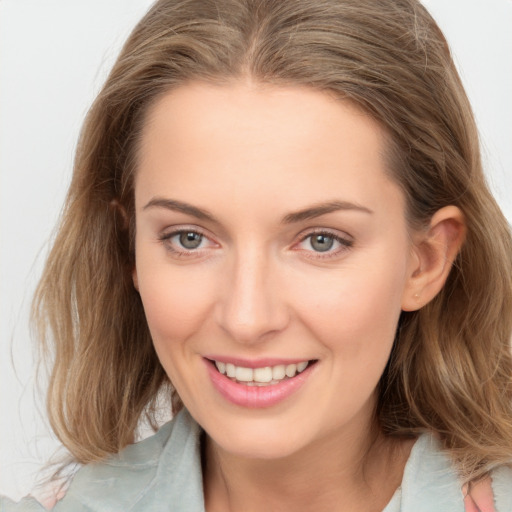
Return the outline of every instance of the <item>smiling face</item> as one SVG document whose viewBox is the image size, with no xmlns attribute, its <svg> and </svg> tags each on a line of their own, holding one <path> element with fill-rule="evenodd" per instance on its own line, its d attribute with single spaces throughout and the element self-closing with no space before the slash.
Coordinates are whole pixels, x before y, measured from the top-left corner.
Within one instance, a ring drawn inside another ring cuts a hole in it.
<svg viewBox="0 0 512 512">
<path fill-rule="evenodd" d="M 188 410 L 220 448 L 240 456 L 269 458 L 282 457 L 336 435 L 351 440 L 367 430 L 373 417 L 376 387 L 388 359 L 405 296 L 411 293 L 407 283 L 418 262 L 407 230 L 403 193 L 386 173 L 383 132 L 375 122 L 351 105 L 314 90 L 243 85 L 217 86 L 193 83 L 171 92 L 152 107 L 143 131 L 135 188 L 136 210 L 136 267 L 133 278 L 140 293 L 158 357 Z"/>
</svg>

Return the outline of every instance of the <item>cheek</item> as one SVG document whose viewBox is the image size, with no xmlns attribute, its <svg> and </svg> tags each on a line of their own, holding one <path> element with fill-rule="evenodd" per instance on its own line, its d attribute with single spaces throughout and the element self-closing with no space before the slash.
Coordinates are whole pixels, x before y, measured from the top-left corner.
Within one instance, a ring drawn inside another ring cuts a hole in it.
<svg viewBox="0 0 512 512">
<path fill-rule="evenodd" d="M 398 260 L 395 268 L 384 268 L 378 265 L 373 268 L 367 265 L 355 266 L 327 275 L 308 284 L 303 282 L 303 286 L 294 293 L 302 320 L 314 334 L 317 339 L 322 340 L 329 350 L 342 351 L 346 358 L 367 357 L 370 350 L 387 358 L 392 345 L 401 309 L 402 294 L 405 281 L 403 269 Z"/>
<path fill-rule="evenodd" d="M 347 312 L 346 317 L 348 325 L 357 330 L 362 329 L 371 333 L 373 331 L 381 332 L 384 338 L 393 336 L 401 309 L 401 300 L 404 281 L 403 276 L 375 271 L 367 271 L 353 282 L 349 282 L 341 302 L 342 306 Z"/>
<path fill-rule="evenodd" d="M 148 323 L 155 345 L 159 344 L 164 340 L 182 340 L 186 339 L 203 326 L 212 302 L 211 296 L 213 289 L 211 279 L 206 279 L 205 273 L 196 269 L 192 272 L 166 264 L 138 265 L 139 290 Z"/>
<path fill-rule="evenodd" d="M 340 273 L 339 279 L 330 278 L 324 282 L 317 282 L 317 286 L 307 294 L 302 293 L 303 301 L 300 307 L 302 324 L 307 326 L 310 336 L 322 345 L 320 355 L 324 362 L 329 384 L 318 396 L 318 404 L 331 412 L 338 420 L 356 413 L 364 404 L 368 404 L 375 391 L 389 358 L 392 347 L 401 310 L 401 291 L 403 280 L 400 275 L 392 275 L 377 271 L 359 270 L 354 268 L 347 272 Z"/>
</svg>

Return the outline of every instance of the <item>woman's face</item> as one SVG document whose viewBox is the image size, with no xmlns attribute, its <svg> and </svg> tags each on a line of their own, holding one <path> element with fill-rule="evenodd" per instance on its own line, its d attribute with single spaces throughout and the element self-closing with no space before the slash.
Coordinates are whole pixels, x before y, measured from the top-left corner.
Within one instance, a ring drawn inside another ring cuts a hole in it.
<svg viewBox="0 0 512 512">
<path fill-rule="evenodd" d="M 136 183 L 136 267 L 133 279 L 140 293 L 158 357 L 188 410 L 220 448 L 245 457 L 280 458 L 335 435 L 353 439 L 369 428 L 375 404 L 375 390 L 389 356 L 408 283 L 417 261 L 405 220 L 403 193 L 386 173 L 383 133 L 377 124 L 354 106 L 314 90 L 240 84 L 225 86 L 190 84 L 167 94 L 151 110 L 143 132 Z"/>
</svg>

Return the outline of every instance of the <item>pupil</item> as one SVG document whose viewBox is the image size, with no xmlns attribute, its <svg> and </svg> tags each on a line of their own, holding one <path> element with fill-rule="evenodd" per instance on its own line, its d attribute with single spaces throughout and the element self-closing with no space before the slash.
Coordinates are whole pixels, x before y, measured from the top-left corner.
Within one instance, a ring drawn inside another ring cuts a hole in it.
<svg viewBox="0 0 512 512">
<path fill-rule="evenodd" d="M 185 248 L 190 249 L 194 249 L 198 247 L 201 243 L 202 239 L 202 235 L 193 232 L 181 233 L 179 239 L 181 245 Z"/>
<path fill-rule="evenodd" d="M 311 244 L 314 250 L 319 252 L 323 252 L 327 251 L 331 249 L 334 243 L 334 240 L 331 236 L 321 235 L 316 235 L 312 237 Z"/>
</svg>

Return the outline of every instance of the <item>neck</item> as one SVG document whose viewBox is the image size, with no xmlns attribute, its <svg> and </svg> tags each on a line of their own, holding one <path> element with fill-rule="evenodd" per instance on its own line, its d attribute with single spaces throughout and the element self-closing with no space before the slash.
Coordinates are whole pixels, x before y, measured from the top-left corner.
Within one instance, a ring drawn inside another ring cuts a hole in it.
<svg viewBox="0 0 512 512">
<path fill-rule="evenodd" d="M 276 510 L 300 512 L 308 510 L 338 512 L 358 510 L 367 512 L 382 511 L 401 482 L 404 467 L 413 442 L 392 440 L 383 436 L 375 429 L 370 428 L 351 435 L 343 432 L 334 432 L 295 453 L 279 459 L 247 459 L 227 452 L 206 436 L 204 454 L 204 471 L 205 505 L 208 512 L 232 511 L 257 512 Z"/>
</svg>

